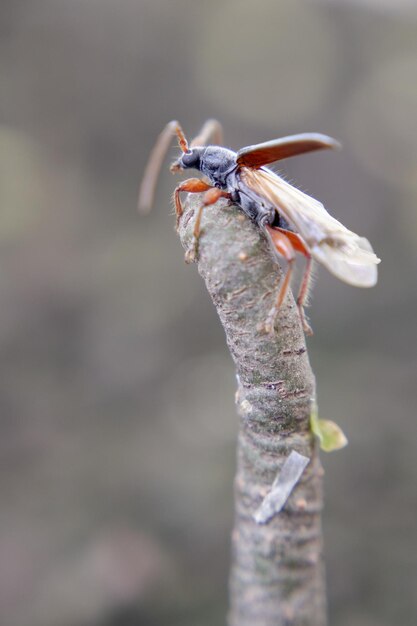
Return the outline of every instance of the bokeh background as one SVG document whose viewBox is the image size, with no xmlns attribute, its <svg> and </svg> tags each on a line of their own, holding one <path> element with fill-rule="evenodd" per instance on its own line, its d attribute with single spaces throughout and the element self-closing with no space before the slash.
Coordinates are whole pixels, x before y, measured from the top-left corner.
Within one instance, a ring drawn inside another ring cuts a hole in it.
<svg viewBox="0 0 417 626">
<path fill-rule="evenodd" d="M 225 622 L 236 429 L 233 368 L 216 315 L 195 269 L 183 264 L 183 252 L 175 234 L 170 198 L 175 182 L 165 168 L 158 188 L 156 208 L 151 217 L 140 219 L 135 211 L 138 182 L 151 146 L 165 123 L 177 117 L 191 136 L 209 116 L 223 121 L 228 146 L 236 148 L 296 132 L 320 130 L 343 141 L 343 153 L 309 155 L 281 164 L 286 176 L 325 204 L 345 225 L 369 238 L 382 259 L 379 285 L 373 290 L 354 290 L 320 269 L 310 312 L 315 336 L 308 341 L 322 416 L 339 422 L 351 442 L 345 450 L 322 457 L 326 472 L 325 539 L 331 625 L 343 626 L 414 626 L 417 622 L 417 352 L 416 348 L 417 190 L 417 5 L 415 0 L 210 0 L 2 0 L 0 7 L 0 407 L 0 623 L 9 626 L 211 626 Z"/>
</svg>

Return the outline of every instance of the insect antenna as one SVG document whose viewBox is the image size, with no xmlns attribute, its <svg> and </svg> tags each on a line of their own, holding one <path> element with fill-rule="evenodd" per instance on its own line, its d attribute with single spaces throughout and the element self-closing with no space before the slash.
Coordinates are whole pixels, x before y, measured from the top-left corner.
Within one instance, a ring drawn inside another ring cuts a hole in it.
<svg viewBox="0 0 417 626">
<path fill-rule="evenodd" d="M 189 152 L 189 149 L 187 140 L 181 127 L 177 121 L 175 131 L 177 135 L 178 139 L 178 142 L 179 146 L 183 153 L 185 153 Z"/>
<path fill-rule="evenodd" d="M 148 160 L 140 188 L 138 200 L 138 213 L 145 214 L 149 213 L 153 205 L 156 187 L 161 167 L 173 137 L 177 135 L 180 149 L 184 152 L 188 152 L 189 150 L 187 141 L 180 125 L 178 121 L 174 120 L 167 124 L 159 136 Z"/>
</svg>

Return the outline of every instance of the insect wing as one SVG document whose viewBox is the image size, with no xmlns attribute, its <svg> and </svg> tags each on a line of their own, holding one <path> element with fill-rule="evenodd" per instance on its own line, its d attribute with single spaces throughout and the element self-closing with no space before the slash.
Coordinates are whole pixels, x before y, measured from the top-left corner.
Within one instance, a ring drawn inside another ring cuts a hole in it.
<svg viewBox="0 0 417 626">
<path fill-rule="evenodd" d="M 240 172 L 242 180 L 254 191 L 268 200 L 289 223 L 304 240 L 313 258 L 326 267 L 330 272 L 343 281 L 356 287 L 370 287 L 375 285 L 377 281 L 377 270 L 376 265 L 381 261 L 374 253 L 368 240 L 355 234 L 328 213 L 321 203 L 300 191 L 266 168 L 255 170 L 243 167 Z"/>
<path fill-rule="evenodd" d="M 237 154 L 237 161 L 238 165 L 256 168 L 287 158 L 309 152 L 325 149 L 335 149 L 340 148 L 339 142 L 329 136 L 318 133 L 305 133 L 281 138 L 255 145 L 246 147 L 240 150 Z"/>
</svg>

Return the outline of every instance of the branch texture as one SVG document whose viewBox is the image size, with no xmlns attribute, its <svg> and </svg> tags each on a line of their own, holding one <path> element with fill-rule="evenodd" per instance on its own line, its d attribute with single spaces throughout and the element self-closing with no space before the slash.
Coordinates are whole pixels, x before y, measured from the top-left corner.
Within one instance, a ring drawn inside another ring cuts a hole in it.
<svg viewBox="0 0 417 626">
<path fill-rule="evenodd" d="M 272 304 L 282 273 L 278 265 L 273 261 L 266 242 L 257 227 L 236 207 L 222 201 L 204 211 L 198 259 L 198 269 L 205 282 L 224 328 L 228 345 L 236 367 L 238 383 L 236 401 L 240 418 L 235 486 L 235 524 L 232 537 L 232 556 L 229 626 L 324 626 L 326 622 L 321 526 L 322 492 L 322 473 L 316 444 L 311 434 L 309 422 L 312 401 L 315 396 L 315 381 L 310 366 L 297 310 L 293 297 L 289 294 L 277 317 L 275 334 L 272 338 L 264 333 L 262 328 Z M 254 516 L 270 490 L 286 459 L 293 450 L 311 459 L 281 512 L 265 523 L 256 523 Z M 191 195 L 187 198 L 179 232 L 182 244 L 187 251 L 192 244 L 193 218 L 201 202 L 201 196 Z"/>
</svg>

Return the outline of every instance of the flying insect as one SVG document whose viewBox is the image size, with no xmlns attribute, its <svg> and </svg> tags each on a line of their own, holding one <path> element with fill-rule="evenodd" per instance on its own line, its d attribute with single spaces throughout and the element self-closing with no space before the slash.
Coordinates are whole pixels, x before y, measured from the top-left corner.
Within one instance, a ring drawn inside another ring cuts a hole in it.
<svg viewBox="0 0 417 626">
<path fill-rule="evenodd" d="M 307 259 L 297 298 L 297 305 L 305 334 L 313 334 L 304 311 L 309 291 L 313 260 L 317 261 L 343 282 L 358 287 L 373 287 L 377 281 L 377 264 L 381 261 L 374 253 L 368 240 L 347 229 L 344 225 L 330 215 L 321 203 L 294 187 L 266 166 L 277 161 L 309 152 L 341 147 L 335 139 L 319 133 L 304 133 L 273 140 L 243 148 L 236 152 L 222 146 L 222 128 L 217 120 L 208 120 L 197 136 L 189 144 L 178 121 L 171 121 L 161 133 L 150 156 L 140 190 L 138 206 L 141 213 L 147 213 L 152 207 L 159 171 L 172 139 L 176 134 L 182 154 L 170 167 L 172 172 L 195 169 L 203 173 L 204 179 L 190 178 L 180 183 L 173 192 L 178 227 L 183 212 L 181 192 L 203 193 L 202 201 L 196 216 L 193 233 L 193 245 L 185 257 L 188 262 L 195 260 L 198 250 L 202 215 L 204 208 L 215 203 L 223 196 L 237 205 L 261 230 L 269 242 L 273 254 L 286 260 L 287 268 L 278 290 L 274 303 L 265 322 L 265 330 L 273 334 L 276 315 L 285 298 L 290 284 L 296 253 L 303 255 Z"/>
</svg>

